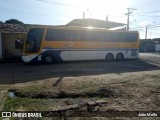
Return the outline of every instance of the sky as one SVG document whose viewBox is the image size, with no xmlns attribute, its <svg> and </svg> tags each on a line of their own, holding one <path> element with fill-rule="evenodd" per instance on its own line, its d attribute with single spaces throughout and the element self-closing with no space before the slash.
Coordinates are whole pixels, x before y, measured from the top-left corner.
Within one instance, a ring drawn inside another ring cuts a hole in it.
<svg viewBox="0 0 160 120">
<path fill-rule="evenodd" d="M 17 19 L 27 24 L 31 24 L 54 25 L 62 25 L 66 24 L 72 20 L 75 19 L 79 19 L 83 18 L 83 12 L 85 12 L 85 18 L 92 18 L 96 19 L 105 20 L 107 15 L 109 21 L 124 23 L 126 24 L 127 22 L 127 15 L 125 15 L 127 12 L 127 8 L 133 8 L 137 10 L 130 10 L 131 13 L 129 19 L 130 17 L 130 30 L 138 30 L 140 34 L 140 38 L 143 39 L 145 38 L 145 31 L 147 26 L 147 38 L 160 38 L 160 5 L 160 1 L 158 0 L 0 0 L 0 21 L 4 22 L 9 19 Z"/>
</svg>

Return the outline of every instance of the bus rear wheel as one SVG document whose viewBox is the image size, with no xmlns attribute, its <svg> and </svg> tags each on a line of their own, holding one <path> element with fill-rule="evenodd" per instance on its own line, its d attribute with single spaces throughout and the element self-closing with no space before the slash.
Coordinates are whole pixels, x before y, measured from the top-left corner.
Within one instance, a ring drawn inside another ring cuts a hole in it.
<svg viewBox="0 0 160 120">
<path fill-rule="evenodd" d="M 54 63 L 53 62 L 53 56 L 51 55 L 45 55 L 43 59 L 44 62 L 48 64 Z"/>
<path fill-rule="evenodd" d="M 108 53 L 106 56 L 106 60 L 109 61 L 115 60 L 114 59 L 114 55 L 112 53 Z"/>
<path fill-rule="evenodd" d="M 122 53 L 118 53 L 116 57 L 116 60 L 123 60 L 124 59 L 124 55 Z"/>
</svg>

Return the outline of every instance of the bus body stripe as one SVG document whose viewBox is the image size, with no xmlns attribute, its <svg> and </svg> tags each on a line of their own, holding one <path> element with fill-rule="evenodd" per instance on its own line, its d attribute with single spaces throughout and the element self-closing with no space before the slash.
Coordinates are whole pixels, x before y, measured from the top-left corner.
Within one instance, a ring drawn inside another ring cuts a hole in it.
<svg viewBox="0 0 160 120">
<path fill-rule="evenodd" d="M 140 50 L 136 48 L 135 48 L 130 49 L 132 48 L 127 49 L 129 48 L 115 49 L 112 48 L 108 49 L 110 48 L 106 49 L 105 48 L 103 49 L 104 48 L 98 49 L 69 49 L 63 48 L 59 49 L 55 48 L 43 48 L 42 51 L 50 50 L 54 50 L 54 51 L 58 50 L 65 51 L 112 51 L 125 50 Z"/>
<path fill-rule="evenodd" d="M 58 48 L 66 48 L 81 49 L 92 49 L 96 48 L 94 49 L 110 48 L 118 49 L 119 48 L 137 48 L 137 49 L 139 48 L 139 44 L 136 42 L 101 42 L 87 41 L 83 42 L 77 41 L 43 41 L 42 43 L 42 47 Z"/>
</svg>

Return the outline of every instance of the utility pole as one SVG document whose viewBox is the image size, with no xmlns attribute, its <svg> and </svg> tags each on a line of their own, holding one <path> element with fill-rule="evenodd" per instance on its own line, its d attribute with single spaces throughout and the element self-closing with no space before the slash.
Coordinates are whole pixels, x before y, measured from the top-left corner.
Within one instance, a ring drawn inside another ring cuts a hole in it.
<svg viewBox="0 0 160 120">
<path fill-rule="evenodd" d="M 88 9 L 87 9 L 83 11 L 83 19 L 85 19 L 85 17 L 86 13 L 90 10 Z"/>
<path fill-rule="evenodd" d="M 106 21 L 108 21 L 108 15 L 106 15 Z"/>
<path fill-rule="evenodd" d="M 147 31 L 148 27 L 146 25 L 145 37 L 146 40 L 147 38 Z"/>
<path fill-rule="evenodd" d="M 134 10 L 138 10 L 133 8 L 128 8 L 127 7 L 128 11 L 125 15 L 127 15 L 127 31 L 129 31 L 129 15 L 133 13 L 133 9 Z M 132 11 L 130 11 L 131 9 Z"/>
<path fill-rule="evenodd" d="M 83 11 L 83 19 L 85 19 L 85 11 Z"/>
</svg>

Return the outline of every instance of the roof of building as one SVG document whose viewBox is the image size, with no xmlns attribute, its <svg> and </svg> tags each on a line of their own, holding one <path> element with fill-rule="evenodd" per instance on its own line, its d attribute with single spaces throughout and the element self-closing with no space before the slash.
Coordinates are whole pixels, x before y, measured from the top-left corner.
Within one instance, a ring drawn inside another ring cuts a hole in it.
<svg viewBox="0 0 160 120">
<path fill-rule="evenodd" d="M 90 26 L 98 28 L 104 28 L 108 29 L 122 26 L 126 25 L 126 24 L 114 22 L 108 21 L 99 20 L 95 19 L 75 19 L 73 20 L 67 24 L 65 25 L 59 25 L 59 27 L 66 26 L 75 26 L 88 27 Z M 1 24 L 0 25 L 0 32 L 5 33 L 26 33 L 29 27 L 30 29 L 31 25 L 32 27 L 37 26 L 47 26 L 45 25 L 34 25 L 26 24 L 22 25 L 18 24 L 7 24 L 3 23 Z M 125 31 L 124 29 L 122 28 L 123 31 Z"/>
<path fill-rule="evenodd" d="M 26 33 L 27 32 L 27 28 L 22 25 L 18 24 L 6 24 L 2 23 L 4 24 L 0 24 L 0 32 L 3 32 L 1 33 L 6 32 L 4 33 L 8 32 L 19 33 Z"/>
<path fill-rule="evenodd" d="M 83 26 L 87 27 L 90 26 L 94 27 L 105 28 L 110 29 L 111 28 L 118 27 L 126 25 L 127 24 L 114 22 L 101 20 L 93 19 L 75 19 L 73 20 L 67 24 L 65 25 L 70 26 Z"/>
</svg>

